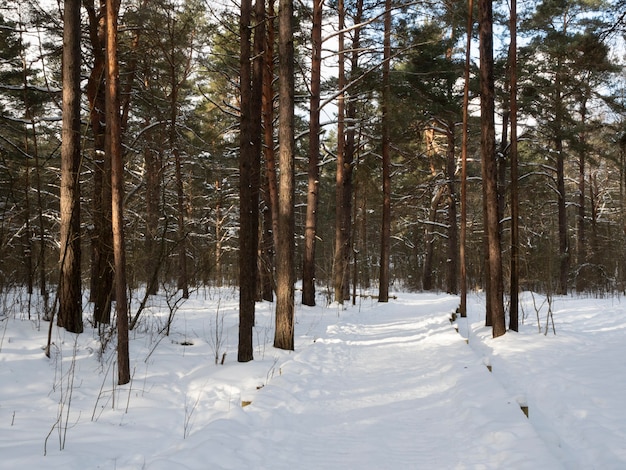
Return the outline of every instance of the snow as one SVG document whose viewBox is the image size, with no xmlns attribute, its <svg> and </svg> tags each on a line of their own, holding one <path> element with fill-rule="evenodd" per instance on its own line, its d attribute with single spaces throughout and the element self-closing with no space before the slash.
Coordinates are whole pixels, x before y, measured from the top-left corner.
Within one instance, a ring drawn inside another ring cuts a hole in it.
<svg viewBox="0 0 626 470">
<path fill-rule="evenodd" d="M 157 297 L 131 336 L 131 384 L 117 386 L 113 343 L 101 355 L 99 334 L 86 324 L 86 332 L 77 336 L 54 327 L 51 359 L 43 354 L 48 325 L 18 311 L 0 319 L 0 468 L 93 469 L 498 469 L 626 469 L 626 408 L 623 404 L 626 376 L 623 355 L 626 323 L 622 298 L 598 299 L 571 297 L 546 298 L 537 294 L 523 293 L 521 330 L 493 339 L 484 324 L 484 295 L 472 294 L 468 297 L 468 318 L 449 319 L 460 302 L 457 296 L 399 292 L 387 305 L 362 297 L 357 306 L 324 305 L 316 307 L 296 306 L 296 352 L 273 349 L 273 303 L 258 304 L 254 362 L 237 364 L 237 291 L 223 289 L 198 292 L 176 311 L 169 337 L 161 334 L 170 314 L 165 297 Z M 546 327 L 549 306 L 553 315 L 556 333 Z M 528 406 L 528 419 L 519 406 Z"/>
</svg>

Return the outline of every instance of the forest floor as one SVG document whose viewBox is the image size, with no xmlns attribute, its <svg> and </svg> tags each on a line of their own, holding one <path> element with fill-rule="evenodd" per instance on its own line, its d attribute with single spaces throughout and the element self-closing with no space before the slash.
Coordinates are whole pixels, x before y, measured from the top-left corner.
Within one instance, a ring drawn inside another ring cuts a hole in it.
<svg viewBox="0 0 626 470">
<path fill-rule="evenodd" d="M 182 305 L 157 295 L 131 336 L 131 384 L 116 386 L 114 341 L 103 351 L 99 333 L 86 324 L 86 332 L 78 336 L 53 328 L 52 358 L 44 356 L 48 324 L 27 316 L 24 302 L 5 301 L 0 324 L 0 468 L 91 469 L 501 469 L 626 469 L 626 367 L 623 355 L 626 342 L 626 302 L 619 297 L 600 299 L 523 294 L 521 331 L 493 339 L 484 324 L 484 296 L 473 293 L 468 298 L 468 318 L 450 319 L 459 303 L 458 296 L 397 292 L 391 302 L 379 305 L 374 298 L 360 297 L 356 306 L 341 307 L 335 304 L 296 308 L 296 347 L 294 353 L 273 349 L 273 303 L 258 304 L 254 362 L 237 364 L 237 291 L 208 289 L 197 292 Z M 161 334 L 171 318 L 170 336 Z"/>
</svg>

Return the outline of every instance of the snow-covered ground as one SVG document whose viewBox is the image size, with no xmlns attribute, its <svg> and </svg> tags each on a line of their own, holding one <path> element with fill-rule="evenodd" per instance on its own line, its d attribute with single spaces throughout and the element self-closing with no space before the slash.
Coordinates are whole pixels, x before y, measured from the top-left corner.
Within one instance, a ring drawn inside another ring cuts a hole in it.
<svg viewBox="0 0 626 470">
<path fill-rule="evenodd" d="M 493 340 L 484 323 L 484 297 L 473 294 L 468 298 L 468 318 L 449 319 L 460 299 L 447 295 L 397 293 L 397 298 L 384 305 L 366 297 L 344 310 L 336 306 L 296 307 L 296 352 L 273 349 L 273 304 L 258 304 L 254 362 L 237 364 L 237 293 L 232 290 L 202 290 L 176 311 L 169 337 L 161 335 L 170 313 L 164 298 L 157 298 L 131 336 L 131 384 L 117 386 L 113 345 L 101 355 L 99 335 L 89 327 L 79 336 L 54 328 L 52 358 L 46 358 L 41 347 L 46 343 L 47 323 L 28 319 L 14 307 L 0 316 L 0 469 L 360 469 L 626 469 L 626 364 L 626 300 L 615 297 L 604 300 L 556 296 L 551 304 L 556 334 L 547 326 L 549 304 L 542 295 L 526 293 L 521 297 L 524 322 L 519 331 Z M 528 406 L 528 419 L 519 406 Z"/>
</svg>

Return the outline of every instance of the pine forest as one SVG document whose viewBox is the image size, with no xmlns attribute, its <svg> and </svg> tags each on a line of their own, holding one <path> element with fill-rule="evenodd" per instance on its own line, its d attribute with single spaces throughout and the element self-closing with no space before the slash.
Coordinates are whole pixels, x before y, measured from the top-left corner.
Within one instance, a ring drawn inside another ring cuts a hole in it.
<svg viewBox="0 0 626 470">
<path fill-rule="evenodd" d="M 75 333 L 96 326 L 104 339 L 116 335 L 120 384 L 129 382 L 128 353 L 129 332 L 138 327 L 152 296 L 164 292 L 172 306 L 181 304 L 196 290 L 210 286 L 239 290 L 239 363 L 253 360 L 252 337 L 256 306 L 264 300 L 275 304 L 274 347 L 294 350 L 294 309 L 322 302 L 349 303 L 366 296 L 386 303 L 398 290 L 443 292 L 460 295 L 459 315 L 464 316 L 466 292 L 486 292 L 485 321 L 496 337 L 518 327 L 518 292 L 531 291 L 552 295 L 575 293 L 600 297 L 626 291 L 626 5 L 623 0 L 434 1 L 348 0 L 205 2 L 201 0 L 66 0 L 62 2 L 5 0 L 0 12 L 0 295 L 6 312 L 17 301 L 29 314 Z"/>
</svg>

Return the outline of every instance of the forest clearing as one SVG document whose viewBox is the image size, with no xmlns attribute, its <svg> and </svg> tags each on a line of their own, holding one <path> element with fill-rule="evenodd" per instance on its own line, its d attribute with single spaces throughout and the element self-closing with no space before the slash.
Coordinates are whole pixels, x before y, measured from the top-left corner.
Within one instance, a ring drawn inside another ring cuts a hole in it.
<svg viewBox="0 0 626 470">
<path fill-rule="evenodd" d="M 524 292 L 520 297 L 520 331 L 492 339 L 491 329 L 484 326 L 484 294 L 469 294 L 467 317 L 451 321 L 460 299 L 454 295 L 396 292 L 388 303 L 378 303 L 375 298 L 360 297 L 354 307 L 319 301 L 316 307 L 296 305 L 295 352 L 272 348 L 274 306 L 268 302 L 257 304 L 253 362 L 237 363 L 238 290 L 224 288 L 194 291 L 187 302 L 169 308 L 164 295 L 153 296 L 140 324 L 130 333 L 131 382 L 117 386 L 115 347 L 110 344 L 103 351 L 98 331 L 86 325 L 84 333 L 79 335 L 54 327 L 50 359 L 44 355 L 48 323 L 28 318 L 18 301 L 1 317 L 0 329 L 0 468 L 92 469 L 348 469 L 433 469 L 470 468 L 493 469 L 617 469 L 626 467 L 626 410 L 623 405 L 626 375 L 622 354 L 626 324 L 624 299 L 618 295 L 602 299 L 571 296 L 548 297 Z"/>
</svg>

